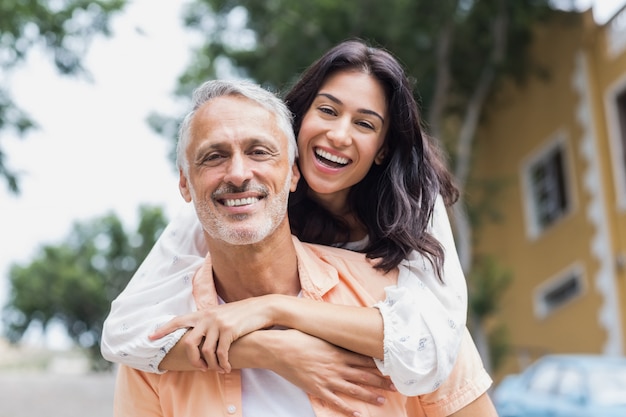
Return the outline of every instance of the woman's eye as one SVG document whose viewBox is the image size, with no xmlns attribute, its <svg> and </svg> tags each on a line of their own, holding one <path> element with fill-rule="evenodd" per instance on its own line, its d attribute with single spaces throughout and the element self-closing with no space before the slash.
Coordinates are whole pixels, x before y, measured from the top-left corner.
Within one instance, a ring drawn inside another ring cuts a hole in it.
<svg viewBox="0 0 626 417">
<path fill-rule="evenodd" d="M 360 121 L 356 123 L 358 125 L 365 128 L 370 130 L 374 130 L 375 129 L 373 124 L 370 123 L 365 121 Z"/>
<path fill-rule="evenodd" d="M 334 110 L 332 108 L 324 107 L 320 107 L 317 109 L 322 112 L 329 115 L 334 115 L 336 114 Z"/>
</svg>

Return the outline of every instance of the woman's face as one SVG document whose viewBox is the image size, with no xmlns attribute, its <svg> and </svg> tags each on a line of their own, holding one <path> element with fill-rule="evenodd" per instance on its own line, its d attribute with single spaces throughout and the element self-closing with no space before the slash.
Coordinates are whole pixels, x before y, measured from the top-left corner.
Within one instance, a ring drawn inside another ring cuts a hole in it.
<svg viewBox="0 0 626 417">
<path fill-rule="evenodd" d="M 340 215 L 345 213 L 347 196 L 349 189 L 363 179 L 373 163 L 380 163 L 384 156 L 384 142 L 388 126 L 387 103 L 384 90 L 378 81 L 370 75 L 356 71 L 340 71 L 328 77 L 318 92 L 310 107 L 304 115 L 298 137 L 299 167 L 311 190 L 311 195 L 333 213 Z"/>
</svg>

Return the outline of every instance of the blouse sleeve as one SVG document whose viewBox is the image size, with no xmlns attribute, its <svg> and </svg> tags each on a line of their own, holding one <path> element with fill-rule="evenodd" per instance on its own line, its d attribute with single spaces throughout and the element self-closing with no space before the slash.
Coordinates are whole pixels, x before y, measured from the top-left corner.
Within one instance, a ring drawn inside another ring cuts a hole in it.
<svg viewBox="0 0 626 417">
<path fill-rule="evenodd" d="M 195 311 L 196 307 L 192 293 L 192 279 L 195 272 L 202 264 L 207 251 L 202 229 L 192 205 L 187 204 L 165 229 L 153 248 L 129 282 L 127 286 L 112 303 L 110 312 L 104 323 L 101 344 L 101 353 L 105 359 L 148 372 L 160 373 L 158 366 L 162 359 L 184 334 L 187 329 L 180 329 L 160 339 L 152 341 L 147 337 L 154 330 L 176 316 Z"/>
<path fill-rule="evenodd" d="M 383 374 L 390 376 L 397 390 L 408 397 L 433 392 L 451 373 L 455 362 L 466 323 L 467 313 L 467 289 L 464 275 L 461 268 L 445 206 L 440 195 L 435 204 L 430 232 L 443 246 L 445 253 L 442 284 L 428 260 L 415 251 L 400 264 L 397 285 L 386 288 L 386 299 L 374 305 L 380 310 L 384 325 L 384 360 L 376 360 L 376 365 Z"/>
</svg>

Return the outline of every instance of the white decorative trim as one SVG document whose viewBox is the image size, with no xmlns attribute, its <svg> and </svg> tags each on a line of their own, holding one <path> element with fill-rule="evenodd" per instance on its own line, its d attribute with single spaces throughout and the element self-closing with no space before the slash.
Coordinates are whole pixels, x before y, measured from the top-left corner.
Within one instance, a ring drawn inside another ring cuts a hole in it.
<svg viewBox="0 0 626 417">
<path fill-rule="evenodd" d="M 624 7 L 611 19 L 607 26 L 606 35 L 607 41 L 608 55 L 614 58 L 626 49 L 626 7 Z"/>
<path fill-rule="evenodd" d="M 607 338 L 603 350 L 606 355 L 621 355 L 623 351 L 622 331 L 615 278 L 615 264 L 607 220 L 607 213 L 604 186 L 601 176 L 600 162 L 591 103 L 588 66 L 586 56 L 582 51 L 576 55 L 575 69 L 572 81 L 572 86 L 579 96 L 577 111 L 577 118 L 582 130 L 582 134 L 580 142 L 580 154 L 585 162 L 581 165 L 587 168 L 582 175 L 583 180 L 582 184 L 589 197 L 589 202 L 586 208 L 587 216 L 590 223 L 595 229 L 595 233 L 590 242 L 592 256 L 596 258 L 599 266 L 596 274 L 592 278 L 603 302 L 598 315 L 599 324 L 607 331 Z"/>
</svg>

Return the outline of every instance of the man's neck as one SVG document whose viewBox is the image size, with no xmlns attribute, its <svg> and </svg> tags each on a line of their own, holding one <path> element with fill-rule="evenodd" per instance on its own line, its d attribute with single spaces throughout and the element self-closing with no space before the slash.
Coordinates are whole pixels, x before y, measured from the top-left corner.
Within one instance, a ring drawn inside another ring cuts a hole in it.
<svg viewBox="0 0 626 417">
<path fill-rule="evenodd" d="M 247 298 L 269 294 L 276 294 L 297 295 L 300 290 L 300 283 L 298 275 L 297 258 L 290 231 L 287 225 L 287 229 L 280 227 L 271 236 L 259 243 L 250 245 L 226 245 L 222 242 L 215 242 L 208 239 L 215 284 L 218 295 L 226 302 L 232 302 Z"/>
</svg>

